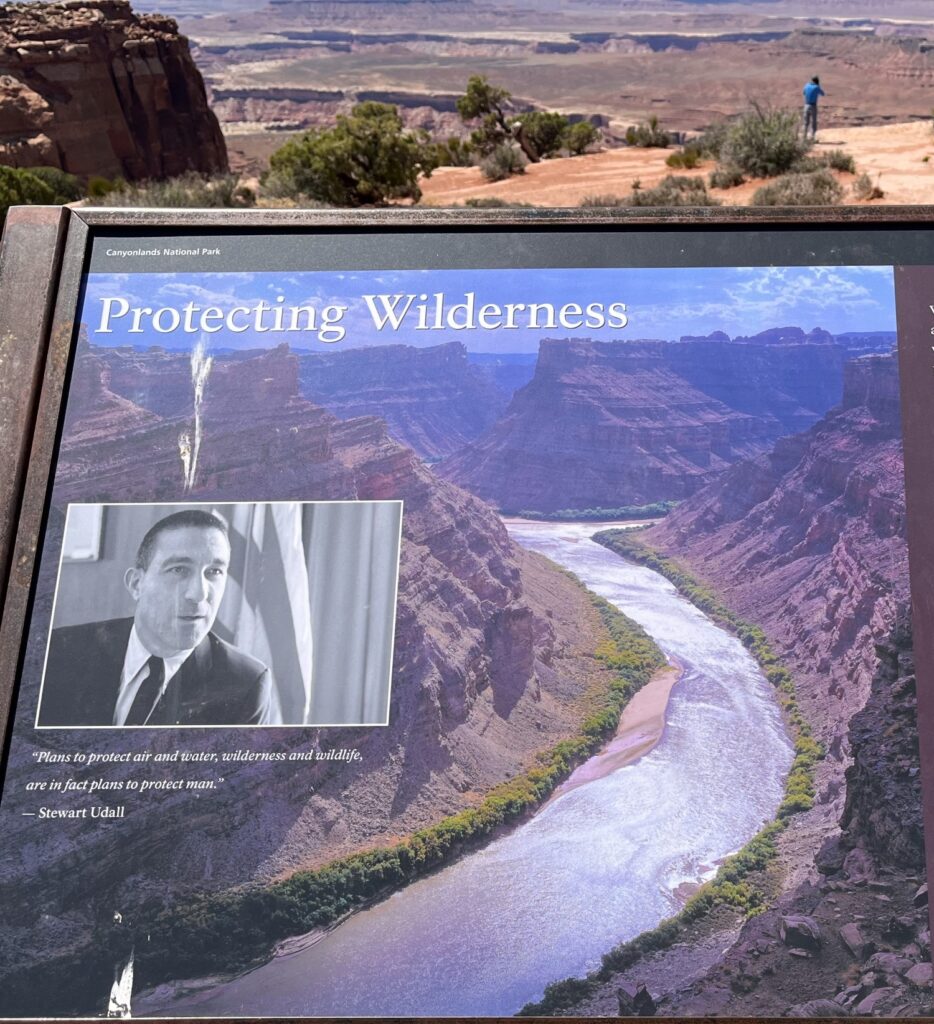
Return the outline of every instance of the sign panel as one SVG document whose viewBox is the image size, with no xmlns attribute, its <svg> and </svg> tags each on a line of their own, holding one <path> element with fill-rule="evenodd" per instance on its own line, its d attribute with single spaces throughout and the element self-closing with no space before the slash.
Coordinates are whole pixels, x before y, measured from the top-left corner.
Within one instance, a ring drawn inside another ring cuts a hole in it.
<svg viewBox="0 0 934 1024">
<path fill-rule="evenodd" d="M 4 619 L 5 673 L 16 683 L 1 802 L 0 1012 L 5 1016 L 366 1017 L 929 1015 L 932 994 L 921 783 L 929 784 L 933 620 L 929 594 L 934 247 L 924 226 L 758 224 L 724 214 L 719 224 L 573 223 L 348 218 L 128 219 L 90 212 L 71 221 L 48 366 Z"/>
</svg>

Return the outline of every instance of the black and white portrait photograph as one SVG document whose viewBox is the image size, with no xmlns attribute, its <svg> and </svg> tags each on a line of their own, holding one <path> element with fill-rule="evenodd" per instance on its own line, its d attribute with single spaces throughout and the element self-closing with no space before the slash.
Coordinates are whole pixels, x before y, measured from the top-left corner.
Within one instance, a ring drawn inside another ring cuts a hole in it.
<svg viewBox="0 0 934 1024">
<path fill-rule="evenodd" d="M 277 502 L 69 505 L 37 719 L 39 728 L 215 727 L 385 725 L 388 720 L 402 509 L 401 501 Z"/>
</svg>

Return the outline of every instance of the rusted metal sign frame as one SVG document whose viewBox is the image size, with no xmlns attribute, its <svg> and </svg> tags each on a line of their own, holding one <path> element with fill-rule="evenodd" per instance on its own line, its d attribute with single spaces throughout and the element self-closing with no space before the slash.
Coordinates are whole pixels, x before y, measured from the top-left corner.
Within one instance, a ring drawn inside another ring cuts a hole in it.
<svg viewBox="0 0 934 1024">
<path fill-rule="evenodd" d="M 61 405 L 74 339 L 75 316 L 94 229 L 119 229 L 138 234 L 195 229 L 224 233 L 267 231 L 344 232 L 462 232 L 474 229 L 507 233 L 548 229 L 605 230 L 635 228 L 723 229 L 766 228 L 870 228 L 881 231 L 934 225 L 934 206 L 808 208 L 804 209 L 756 208 L 462 210 L 396 208 L 365 211 L 289 210 L 164 210 L 22 207 L 9 210 L 0 244 L 0 614 L 0 769 L 5 762 L 15 702 L 15 685 L 27 626 L 37 554 L 55 462 Z M 921 745 L 926 834 L 934 837 L 934 741 Z M 921 733 L 934 738 L 934 664 L 919 687 L 918 726 Z M 927 875 L 934 878 L 934 842 L 927 842 Z"/>
</svg>

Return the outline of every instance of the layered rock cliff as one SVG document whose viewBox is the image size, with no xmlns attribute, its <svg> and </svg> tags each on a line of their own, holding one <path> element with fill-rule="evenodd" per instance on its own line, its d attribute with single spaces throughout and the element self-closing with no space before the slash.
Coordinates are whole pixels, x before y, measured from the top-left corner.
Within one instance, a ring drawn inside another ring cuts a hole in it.
<svg viewBox="0 0 934 1024">
<path fill-rule="evenodd" d="M 456 342 L 424 349 L 403 345 L 377 346 L 302 357 L 300 375 L 302 394 L 343 419 L 364 415 L 377 415 L 385 419 L 389 434 L 425 458 L 436 459 L 454 452 L 486 431 L 506 406 L 506 398 L 481 369 L 468 363 L 465 346 Z"/>
<path fill-rule="evenodd" d="M 615 507 L 686 498 L 731 464 L 767 450 L 776 438 L 809 425 L 839 398 L 843 358 L 834 344 L 740 344 L 715 338 L 682 343 L 648 342 L 605 343 L 582 339 L 542 341 L 533 381 L 516 393 L 502 418 L 485 435 L 442 463 L 438 472 L 504 509 L 550 511 L 564 508 Z"/>
<path fill-rule="evenodd" d="M 188 43 L 170 17 L 134 14 L 127 0 L 66 0 L 49 4 L 8 4 L 0 7 L 0 163 L 16 167 L 53 166 L 80 176 L 99 175 L 133 180 L 170 177 L 190 170 L 211 173 L 227 170 L 226 147 L 216 118 L 209 108 L 203 82 L 190 54 Z"/>
<path fill-rule="evenodd" d="M 486 790 L 532 763 L 536 753 L 573 729 L 584 690 L 596 681 L 590 652 L 604 635 L 586 596 L 576 585 L 512 544 L 499 521 L 482 502 L 431 475 L 414 453 L 390 438 L 376 417 L 339 420 L 298 395 L 299 361 L 283 347 L 254 359 L 216 364 L 206 383 L 200 460 L 190 500 L 402 498 L 403 538 L 389 726 L 369 729 L 268 729 L 233 738 L 229 730 L 164 731 L 145 738 L 152 755 L 175 751 L 285 753 L 345 747 L 360 750 L 358 763 L 248 760 L 218 767 L 108 763 L 72 772 L 108 782 L 181 777 L 224 781 L 209 793 L 156 792 L 123 800 L 128 812 L 117 828 L 66 820 L 33 842 L 34 819 L 15 815 L 0 867 L 0 888 L 8 922 L 0 935 L 0 961 L 7 966 L 5 1005 L 74 1012 L 105 984 L 100 977 L 75 979 L 71 958 L 85 953 L 93 925 L 114 913 L 151 914 L 189 892 L 272 878 L 410 832 L 472 803 Z M 69 402 L 49 526 L 49 552 L 58 551 L 66 501 L 187 501 L 177 438 L 190 421 L 142 411 L 106 388 L 108 368 L 85 346 L 77 354 L 76 387 Z M 24 792 L 40 751 L 56 754 L 81 749 L 114 754 L 140 749 L 137 734 L 31 730 L 44 651 L 56 569 L 51 554 L 42 563 L 7 790 L 13 801 L 35 801 Z"/>
<path fill-rule="evenodd" d="M 826 812 L 836 820 L 842 809 L 842 778 L 850 717 L 865 703 L 876 662 L 874 645 L 887 635 L 907 603 L 907 556 L 897 372 L 893 357 L 872 356 L 846 363 L 843 403 L 807 432 L 779 440 L 771 454 L 737 465 L 648 533 L 648 541 L 685 562 L 720 593 L 745 618 L 764 627 L 799 681 L 800 700 L 830 752 L 821 769 L 835 780 L 826 793 Z"/>
<path fill-rule="evenodd" d="M 569 1010 L 571 1014 L 615 1014 L 619 987 L 645 984 L 656 998 L 659 1016 L 814 1017 L 930 1015 L 930 938 L 924 868 L 915 683 L 912 664 L 897 368 L 892 356 L 868 356 L 846 364 L 843 402 L 804 434 L 780 440 L 771 454 L 734 466 L 645 534 L 646 541 L 686 565 L 744 618 L 761 626 L 795 679 L 799 704 L 827 752 L 817 767 L 814 809 L 793 816 L 778 841 L 778 859 L 758 883 L 779 892 L 769 907 L 741 925 L 728 914 L 715 915 L 686 942 L 646 957 L 608 980 L 593 997 Z"/>
</svg>

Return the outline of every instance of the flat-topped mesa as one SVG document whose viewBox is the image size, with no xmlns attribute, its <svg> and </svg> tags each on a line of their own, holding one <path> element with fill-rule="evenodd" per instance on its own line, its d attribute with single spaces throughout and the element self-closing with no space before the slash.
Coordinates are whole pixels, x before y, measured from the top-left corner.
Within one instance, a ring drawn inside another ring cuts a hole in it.
<svg viewBox="0 0 934 1024">
<path fill-rule="evenodd" d="M 786 340 L 781 343 L 760 340 L 761 334 L 745 339 L 697 339 L 688 344 L 669 344 L 665 350 L 670 367 L 695 387 L 731 408 L 754 416 L 768 435 L 773 438 L 806 430 L 840 400 L 845 352 L 840 345 L 808 340 L 815 334 L 797 336 L 794 329 L 784 328 L 779 331 Z"/>
<path fill-rule="evenodd" d="M 663 366 L 666 341 L 654 339 L 628 339 L 623 342 L 603 342 L 581 337 L 566 338 L 546 338 L 541 341 L 536 366 L 536 375 L 557 372 L 587 364 L 604 363 L 622 365 L 631 368 L 642 366 Z"/>
<path fill-rule="evenodd" d="M 722 331 L 718 330 L 706 335 L 682 335 L 679 340 L 680 343 L 687 343 L 713 341 L 729 342 L 731 340 L 729 335 Z"/>
<path fill-rule="evenodd" d="M 825 345 L 834 344 L 834 336 L 819 326 L 806 333 L 802 328 L 794 326 L 787 326 L 767 329 L 751 336 L 737 336 L 732 340 L 736 344 L 782 345 L 795 344 L 812 344 Z"/>
<path fill-rule="evenodd" d="M 209 108 L 204 84 L 191 56 L 187 39 L 179 34 L 175 20 L 157 15 L 136 15 L 126 0 L 67 0 L 49 4 L 28 3 L 0 5 L 0 163 L 16 167 L 52 166 L 80 176 L 100 175 L 135 180 L 170 177 L 189 171 L 215 173 L 228 170 L 226 147 L 216 118 Z"/>
<path fill-rule="evenodd" d="M 837 345 L 791 343 L 782 345 L 740 344 L 719 337 L 684 343 L 653 341 L 598 342 L 585 338 L 543 339 L 533 380 L 516 392 L 506 412 L 487 433 L 442 462 L 438 472 L 502 508 L 551 512 L 563 508 L 616 507 L 687 498 L 730 464 L 768 450 L 777 438 L 808 427 L 840 399 L 843 353 Z"/>
<path fill-rule="evenodd" d="M 506 406 L 507 397 L 484 370 L 469 364 L 465 345 L 454 342 L 427 348 L 398 344 L 339 350 L 303 355 L 300 360 L 301 394 L 343 419 L 374 415 L 384 418 L 390 435 L 426 458 L 438 458 L 449 454 L 483 434 Z"/>
<path fill-rule="evenodd" d="M 780 345 L 797 344 L 833 344 L 835 340 L 834 336 L 818 326 L 807 332 L 796 326 L 787 326 L 766 329 L 754 335 L 746 336 L 740 335 L 733 338 L 723 331 L 717 330 L 707 335 L 684 335 L 678 340 L 682 343 L 689 343 L 709 341 L 732 342 L 736 344 Z"/>
</svg>

